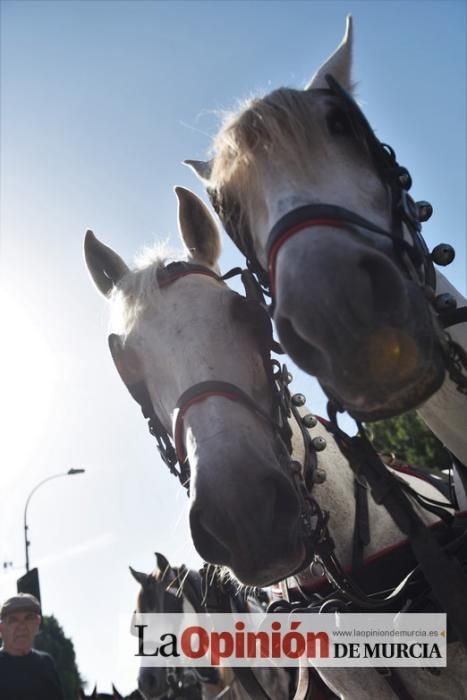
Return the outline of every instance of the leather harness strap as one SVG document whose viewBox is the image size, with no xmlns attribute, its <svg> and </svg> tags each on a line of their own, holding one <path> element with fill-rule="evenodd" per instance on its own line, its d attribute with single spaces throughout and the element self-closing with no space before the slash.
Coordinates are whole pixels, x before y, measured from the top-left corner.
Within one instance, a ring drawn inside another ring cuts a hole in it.
<svg viewBox="0 0 467 700">
<path fill-rule="evenodd" d="M 183 438 L 183 419 L 188 409 L 193 405 L 204 401 L 213 396 L 219 396 L 242 403 L 247 406 L 250 410 L 257 414 L 267 423 L 271 425 L 274 429 L 278 428 L 270 417 L 248 394 L 232 383 L 214 380 L 199 383 L 192 386 L 181 395 L 177 402 L 174 414 L 174 429 L 173 431 L 176 454 L 181 465 L 186 461 L 186 451 Z"/>
</svg>

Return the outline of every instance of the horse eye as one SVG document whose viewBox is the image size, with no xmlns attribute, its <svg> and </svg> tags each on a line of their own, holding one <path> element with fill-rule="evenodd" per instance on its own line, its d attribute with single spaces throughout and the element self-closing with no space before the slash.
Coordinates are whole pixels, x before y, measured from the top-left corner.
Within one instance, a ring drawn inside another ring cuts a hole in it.
<svg viewBox="0 0 467 700">
<path fill-rule="evenodd" d="M 328 128 L 331 134 L 338 135 L 352 135 L 353 132 L 351 123 L 349 118 L 345 111 L 339 108 L 334 108 L 329 113 L 326 118 Z"/>
</svg>

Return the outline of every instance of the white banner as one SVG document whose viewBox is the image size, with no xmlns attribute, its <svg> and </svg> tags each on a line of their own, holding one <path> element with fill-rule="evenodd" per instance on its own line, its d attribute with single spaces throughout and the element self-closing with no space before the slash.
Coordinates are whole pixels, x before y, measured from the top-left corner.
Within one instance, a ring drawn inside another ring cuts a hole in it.
<svg viewBox="0 0 467 700">
<path fill-rule="evenodd" d="M 313 666 L 338 667 L 446 667 L 446 615 L 441 613 L 359 614 L 342 613 L 324 614 L 208 614 L 183 613 L 179 614 L 134 614 L 131 631 L 134 636 L 135 655 L 144 666 L 168 666 L 172 667 L 195 666 L 297 666 L 305 660 Z"/>
</svg>

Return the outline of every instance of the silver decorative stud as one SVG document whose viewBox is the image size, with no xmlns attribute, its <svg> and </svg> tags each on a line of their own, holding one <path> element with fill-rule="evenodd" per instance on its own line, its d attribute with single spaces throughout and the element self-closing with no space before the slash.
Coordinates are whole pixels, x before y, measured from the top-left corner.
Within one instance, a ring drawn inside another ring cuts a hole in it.
<svg viewBox="0 0 467 700">
<path fill-rule="evenodd" d="M 312 445 L 315 451 L 320 452 L 318 451 L 322 451 L 326 448 L 327 444 L 326 441 L 323 437 L 319 436 L 318 436 L 312 439 Z"/>
<path fill-rule="evenodd" d="M 428 202 L 423 200 L 416 202 L 418 213 L 418 217 L 420 221 L 424 222 L 428 221 L 431 217 L 433 213 L 433 209 L 432 205 Z"/>
<path fill-rule="evenodd" d="M 290 384 L 293 380 L 293 375 L 289 372 L 287 372 L 286 379 L 287 383 Z"/>
<path fill-rule="evenodd" d="M 317 420 L 314 415 L 310 414 L 306 415 L 302 417 L 302 422 L 305 427 L 310 429 L 315 427 L 316 426 L 318 421 Z"/>
<path fill-rule="evenodd" d="M 457 306 L 457 302 L 455 298 L 449 293 L 445 293 L 437 296 L 434 303 L 436 310 L 440 313 L 447 311 L 454 310 Z"/>
<path fill-rule="evenodd" d="M 325 470 L 320 468 L 317 468 L 313 473 L 313 479 L 312 479 L 314 484 L 321 484 L 325 482 L 327 478 L 327 475 Z"/>
<path fill-rule="evenodd" d="M 407 190 L 410 189 L 412 182 L 411 178 L 408 172 L 405 172 L 400 175 L 399 180 L 400 183 L 403 188 Z"/>
<path fill-rule="evenodd" d="M 303 394 L 299 393 L 292 395 L 292 402 L 294 406 L 299 407 L 304 406 L 306 402 L 306 398 Z"/>
<path fill-rule="evenodd" d="M 450 244 L 442 243 L 436 246 L 432 251 L 430 256 L 434 263 L 440 266 L 446 266 L 450 264 L 454 260 L 455 256 L 455 250 Z"/>
</svg>

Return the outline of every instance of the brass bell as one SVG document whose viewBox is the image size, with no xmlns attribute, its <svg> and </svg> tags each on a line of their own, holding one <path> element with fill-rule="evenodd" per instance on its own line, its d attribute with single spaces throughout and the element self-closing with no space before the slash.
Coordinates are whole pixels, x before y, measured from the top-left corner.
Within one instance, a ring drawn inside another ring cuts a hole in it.
<svg viewBox="0 0 467 700">
<path fill-rule="evenodd" d="M 436 246 L 432 251 L 430 256 L 434 263 L 441 266 L 447 266 L 454 260 L 455 256 L 455 251 L 453 247 L 449 244 L 445 243 L 441 243 Z"/>
<path fill-rule="evenodd" d="M 315 451 L 319 452 L 324 450 L 325 449 L 327 445 L 326 441 L 323 437 L 319 436 L 318 436 L 312 439 L 312 445 Z"/>
<path fill-rule="evenodd" d="M 445 293 L 437 296 L 434 303 L 436 311 L 440 313 L 452 310 L 457 307 L 457 302 L 455 298 L 449 293 Z"/>
<path fill-rule="evenodd" d="M 422 200 L 417 202 L 416 203 L 418 213 L 418 217 L 420 221 L 424 222 L 428 221 L 431 217 L 433 213 L 433 208 L 431 204 L 426 201 Z"/>
<path fill-rule="evenodd" d="M 412 180 L 410 175 L 407 171 L 400 173 L 399 179 L 400 185 L 401 185 L 403 189 L 408 190 L 410 189 L 412 184 Z"/>
<path fill-rule="evenodd" d="M 292 395 L 292 402 L 294 406 L 299 407 L 304 406 L 306 402 L 306 398 L 303 394 L 299 393 Z"/>
<path fill-rule="evenodd" d="M 305 427 L 310 429 L 315 427 L 316 426 L 318 421 L 317 420 L 314 415 L 310 414 L 306 415 L 302 417 L 302 422 Z"/>
</svg>

